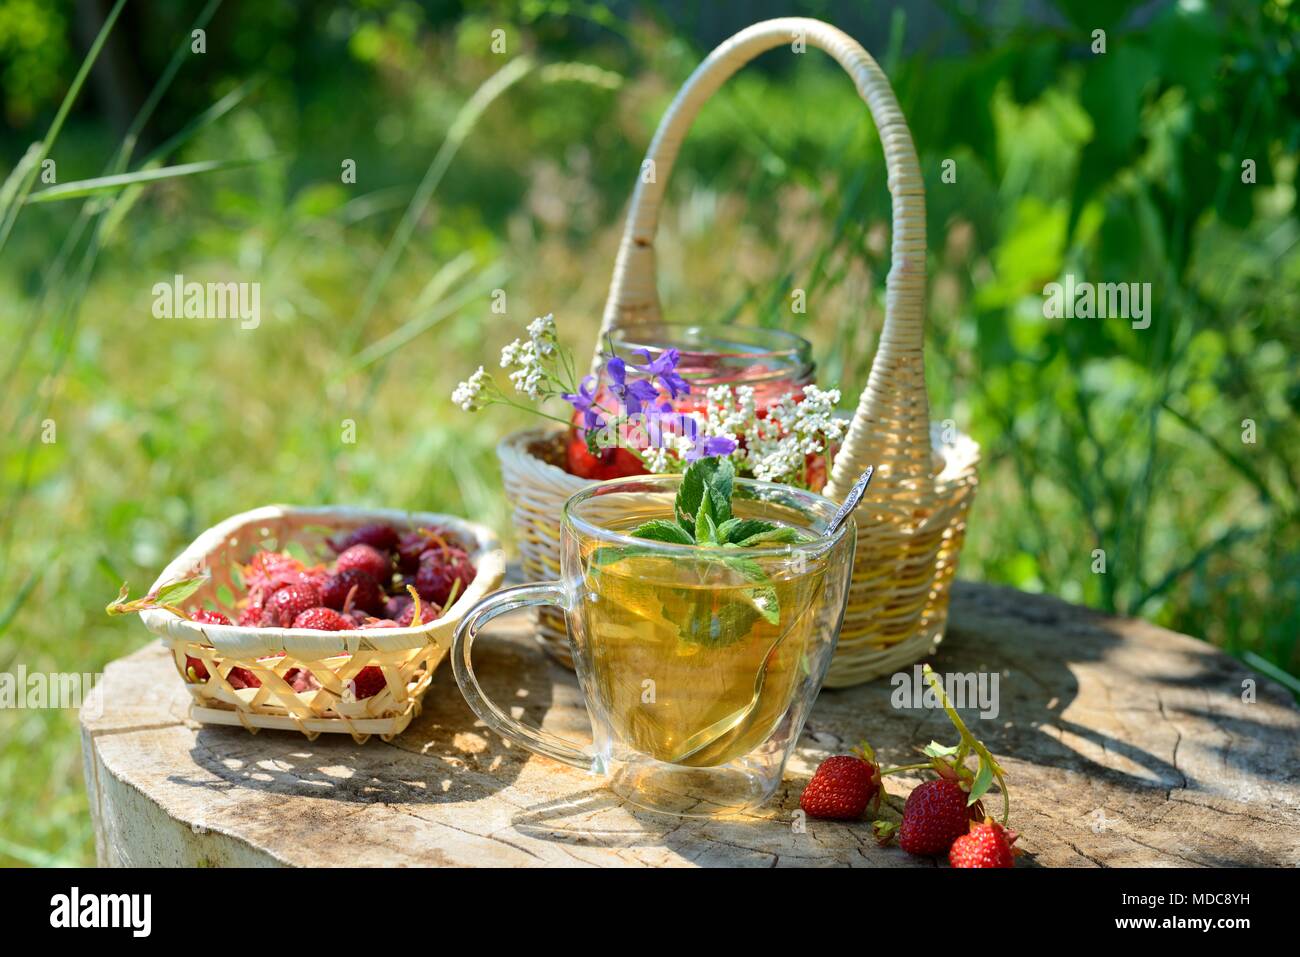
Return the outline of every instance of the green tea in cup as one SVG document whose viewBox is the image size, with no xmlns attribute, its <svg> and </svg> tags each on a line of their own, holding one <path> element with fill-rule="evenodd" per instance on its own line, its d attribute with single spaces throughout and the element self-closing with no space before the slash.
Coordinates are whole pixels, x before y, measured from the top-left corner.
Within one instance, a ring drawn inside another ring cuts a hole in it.
<svg viewBox="0 0 1300 957">
<path fill-rule="evenodd" d="M 500 733 L 546 755 L 608 775 L 611 788 L 637 806 L 683 814 L 712 814 L 761 804 L 775 789 L 829 664 L 843 614 L 855 538 L 851 522 L 827 535 L 836 503 L 800 489 L 735 478 L 726 459 L 697 462 L 687 474 L 617 479 L 585 489 L 568 500 L 562 520 L 562 581 L 500 591 L 472 610 L 458 631 L 452 657 L 458 681 L 475 712 Z M 565 608 L 576 666 L 592 722 L 593 746 L 582 749 L 547 733 L 520 725 L 481 695 L 470 664 L 469 649 L 479 624 L 509 609 L 549 603 Z"/>
</svg>

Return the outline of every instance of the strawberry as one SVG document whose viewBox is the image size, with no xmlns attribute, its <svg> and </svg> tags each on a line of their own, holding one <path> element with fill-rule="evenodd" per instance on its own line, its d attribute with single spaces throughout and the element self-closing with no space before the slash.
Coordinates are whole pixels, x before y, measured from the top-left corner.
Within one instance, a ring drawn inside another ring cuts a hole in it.
<svg viewBox="0 0 1300 957">
<path fill-rule="evenodd" d="M 385 603 L 383 611 L 384 617 L 397 621 L 406 613 L 413 603 L 412 599 L 406 595 L 395 595 L 388 598 Z"/>
<path fill-rule="evenodd" d="M 304 583 L 284 586 L 272 594 L 264 607 L 261 621 L 262 627 L 291 627 L 296 617 L 304 611 L 322 605 L 321 596 L 316 586 Z"/>
<path fill-rule="evenodd" d="M 446 607 L 455 583 L 459 581 L 456 591 L 457 596 L 463 595 L 476 576 L 476 571 L 468 555 L 462 549 L 450 547 L 428 551 L 421 557 L 419 570 L 416 577 L 415 587 L 423 599 L 437 604 L 441 607 Z"/>
<path fill-rule="evenodd" d="M 388 618 L 380 619 L 371 617 L 367 619 L 360 624 L 360 629 L 385 629 L 401 627 L 397 621 Z"/>
<path fill-rule="evenodd" d="M 352 597 L 351 606 L 375 614 L 384 611 L 386 597 L 378 582 L 367 572 L 359 568 L 349 568 L 329 576 L 320 590 L 320 605 L 342 611 L 350 593 Z"/>
<path fill-rule="evenodd" d="M 427 552 L 439 549 L 454 548 L 465 550 L 454 534 L 443 528 L 432 527 L 420 527 L 402 535 L 397 548 L 398 565 L 401 572 L 413 575 L 418 569 L 420 560 Z"/>
<path fill-rule="evenodd" d="M 243 568 L 243 580 L 248 593 L 249 604 L 261 606 L 276 591 L 288 585 L 301 584 L 313 584 L 322 571 L 319 567 L 309 568 L 288 553 L 265 551 L 256 554 L 251 562 Z"/>
<path fill-rule="evenodd" d="M 359 701 L 376 695 L 386 687 L 386 682 L 381 669 L 375 666 L 367 666 L 360 671 L 351 682 L 355 699 Z"/>
<path fill-rule="evenodd" d="M 190 620 L 197 623 L 204 624 L 231 625 L 230 619 L 222 613 L 205 609 L 198 609 L 190 612 Z"/>
<path fill-rule="evenodd" d="M 970 822 L 968 833 L 959 836 L 953 843 L 949 851 L 949 864 L 955 868 L 1013 868 L 1017 850 L 1012 846 L 1019 835 L 986 817 L 983 823 Z"/>
<path fill-rule="evenodd" d="M 397 531 L 392 525 L 385 523 L 374 523 L 358 527 L 346 535 L 327 540 L 330 547 L 337 553 L 341 553 L 358 544 L 363 544 L 381 551 L 391 551 L 397 547 L 399 538 Z"/>
<path fill-rule="evenodd" d="M 434 530 L 421 528 L 412 530 L 401 535 L 396 551 L 400 570 L 405 573 L 413 573 L 417 571 L 422 554 L 439 543 L 436 539 L 441 537 Z"/>
<path fill-rule="evenodd" d="M 291 626 L 296 629 L 306 629 L 328 631 L 338 631 L 351 629 L 355 626 L 355 622 L 335 610 L 324 607 L 312 607 L 301 612 L 293 620 Z"/>
<path fill-rule="evenodd" d="M 258 688 L 262 685 L 260 679 L 249 670 L 241 667 L 236 667 L 231 670 L 227 677 L 231 687 L 238 691 L 247 688 Z"/>
<path fill-rule="evenodd" d="M 420 611 L 420 621 L 415 621 L 415 607 L 412 601 L 395 621 L 401 627 L 431 623 L 441 616 L 442 610 L 438 605 L 427 602 L 421 602 Z"/>
<path fill-rule="evenodd" d="M 967 832 L 970 820 L 970 812 L 967 805 L 968 794 L 951 778 L 940 778 L 923 782 L 914 789 L 906 800 L 897 842 L 902 849 L 914 855 L 929 856 L 946 853 L 957 838 Z"/>
<path fill-rule="evenodd" d="M 253 603 L 251 602 L 241 610 L 237 619 L 237 624 L 242 627 L 260 627 L 264 609 L 262 603 Z"/>
<path fill-rule="evenodd" d="M 230 619 L 222 613 L 205 609 L 198 609 L 190 611 L 190 620 L 200 624 L 231 625 Z M 186 655 L 186 673 L 192 683 L 209 680 L 209 672 L 201 659 Z"/>
<path fill-rule="evenodd" d="M 335 564 L 336 574 L 355 569 L 369 575 L 378 583 L 385 585 L 391 580 L 393 567 L 391 559 L 387 553 L 379 550 L 370 545 L 361 543 L 349 547 L 339 554 Z"/>
<path fill-rule="evenodd" d="M 835 755 L 822 761 L 800 797 L 800 806 L 811 817 L 829 819 L 859 819 L 880 790 L 880 776 L 878 767 L 858 754 Z"/>
<path fill-rule="evenodd" d="M 310 671 L 298 668 L 293 668 L 285 673 L 284 680 L 298 693 L 319 689 L 321 684 Z"/>
</svg>

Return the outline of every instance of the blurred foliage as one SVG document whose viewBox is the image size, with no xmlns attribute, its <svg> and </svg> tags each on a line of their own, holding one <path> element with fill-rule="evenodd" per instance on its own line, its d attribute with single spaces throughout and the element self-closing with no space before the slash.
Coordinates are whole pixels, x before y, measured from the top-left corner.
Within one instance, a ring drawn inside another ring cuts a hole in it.
<svg viewBox="0 0 1300 957">
<path fill-rule="evenodd" d="M 204 3 L 128 3 L 100 64 L 51 150 L 61 182 L 105 173 L 129 121 L 182 52 L 129 165 L 272 157 L 253 166 L 131 188 L 111 196 L 26 207 L 0 257 L 0 415 L 6 440 L 0 457 L 0 669 L 95 671 L 146 641 L 144 629 L 101 612 L 123 579 L 139 588 L 201 530 L 231 513 L 273 501 L 367 503 L 468 513 L 510 533 L 492 446 L 517 421 L 498 411 L 466 419 L 446 397 L 535 314 L 554 311 L 571 346 L 590 349 L 637 166 L 667 102 L 710 46 L 749 21 L 741 5 L 599 3 L 226 0 L 208 23 L 205 55 L 182 50 Z M 1043 20 L 1026 21 L 1017 3 L 900 3 L 867 41 L 893 80 L 927 175 L 930 257 L 928 370 L 934 418 L 952 420 L 982 443 L 985 463 L 960 574 L 1139 615 L 1300 674 L 1300 352 L 1294 316 L 1300 303 L 1296 168 L 1300 123 L 1296 4 L 1282 0 L 1160 3 L 1057 1 Z M 815 343 L 822 381 L 841 383 L 849 403 L 863 384 L 882 318 L 890 203 L 878 138 L 850 83 L 826 57 L 776 50 L 736 76 L 701 112 L 674 173 L 657 243 L 665 314 L 676 321 L 745 321 L 796 328 Z M 0 713 L 0 862 L 86 862 L 92 851 L 72 712 Z M 74 28 L 95 5 L 0 0 L 0 76 L 5 90 L 0 169 L 6 174 L 48 127 L 88 42 Z M 225 320 L 153 320 L 151 286 L 178 273 L 202 281 L 260 281 L 263 322 L 255 331 Z M 1044 318 L 1044 286 L 1069 274 L 1093 282 L 1151 282 L 1152 322 Z M 480 111 L 464 112 L 469 99 L 519 54 L 516 80 Z M 859 5 L 829 1 L 799 5 L 811 14 L 859 23 Z M 494 288 L 508 293 L 506 321 L 489 311 Z M 793 289 L 806 290 L 808 313 L 791 315 Z M 357 183 L 341 182 L 343 160 L 356 160 Z M 1095 29 L 1106 30 L 1106 53 L 1092 52 Z M 1093 572 L 1095 548 L 1106 551 L 1106 574 Z"/>
</svg>

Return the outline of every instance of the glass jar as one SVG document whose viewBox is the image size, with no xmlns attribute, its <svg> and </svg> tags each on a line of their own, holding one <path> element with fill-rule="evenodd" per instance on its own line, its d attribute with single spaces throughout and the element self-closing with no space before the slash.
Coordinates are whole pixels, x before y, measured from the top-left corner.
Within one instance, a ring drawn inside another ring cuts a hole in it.
<svg viewBox="0 0 1300 957">
<path fill-rule="evenodd" d="M 698 325 L 651 323 L 613 331 L 609 345 L 627 364 L 645 365 L 647 351 L 651 362 L 672 348 L 680 353 L 676 371 L 690 384 L 690 392 L 671 402 L 674 412 L 704 412 L 708 388 L 720 385 L 753 387 L 759 416 L 788 393 L 800 399 L 804 387 L 813 381 L 814 366 L 810 344 L 800 336 L 782 330 L 728 325 Z M 603 480 L 647 473 L 638 457 L 624 448 L 608 448 L 592 454 L 581 428 L 574 429 L 567 447 L 568 471 L 581 477 Z M 597 384 L 596 403 L 612 409 L 618 404 L 609 391 L 609 383 L 602 378 Z M 581 422 L 581 415 L 574 415 L 575 426 Z"/>
</svg>

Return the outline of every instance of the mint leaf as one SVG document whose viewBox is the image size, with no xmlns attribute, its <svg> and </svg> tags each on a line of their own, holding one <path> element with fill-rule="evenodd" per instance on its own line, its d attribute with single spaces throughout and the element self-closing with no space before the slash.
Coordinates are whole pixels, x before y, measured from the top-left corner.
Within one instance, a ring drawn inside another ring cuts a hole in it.
<svg viewBox="0 0 1300 957">
<path fill-rule="evenodd" d="M 800 541 L 804 537 L 795 529 L 788 526 L 774 526 L 769 529 L 758 532 L 736 542 L 739 547 L 745 548 L 768 544 L 788 544 Z"/>
<path fill-rule="evenodd" d="M 778 626 L 780 619 L 780 606 L 777 593 L 758 562 L 747 558 L 725 558 L 721 560 L 730 568 L 749 580 L 756 583 L 755 587 L 740 590 L 740 595 L 744 597 L 753 610 L 770 624 Z"/>
<path fill-rule="evenodd" d="M 711 501 L 714 520 L 720 523 L 732 518 L 731 501 L 734 487 L 735 469 L 730 459 L 719 458 L 709 460 L 717 463 L 711 474 L 706 474 L 705 479 L 707 494 Z"/>
<path fill-rule="evenodd" d="M 714 518 L 712 497 L 706 491 L 702 496 L 694 519 L 695 539 L 698 544 L 717 544 L 716 522 Z"/>
<path fill-rule="evenodd" d="M 734 517 L 718 525 L 719 538 L 724 544 L 729 543 L 734 544 L 745 538 L 776 527 L 772 523 L 757 519 L 743 519 Z"/>
<path fill-rule="evenodd" d="M 629 533 L 634 537 L 675 544 L 694 545 L 695 541 L 691 534 L 675 521 L 664 519 L 656 519 L 645 523 Z"/>
<path fill-rule="evenodd" d="M 675 500 L 675 511 L 678 522 L 694 535 L 695 528 L 694 524 L 696 514 L 705 495 L 704 471 L 698 462 L 689 466 L 684 475 Z"/>
<path fill-rule="evenodd" d="M 656 557 L 662 554 L 652 547 L 624 546 L 616 546 L 609 545 L 596 548 L 590 560 L 590 564 L 593 569 L 605 567 L 626 559 L 638 557 Z"/>
<path fill-rule="evenodd" d="M 699 459 L 686 470 L 676 498 L 675 509 L 679 523 L 694 534 L 694 521 L 703 500 L 707 498 L 711 501 L 712 509 L 711 514 L 716 524 L 731 517 L 730 501 L 734 487 L 735 469 L 731 459 L 712 457 Z"/>
</svg>

